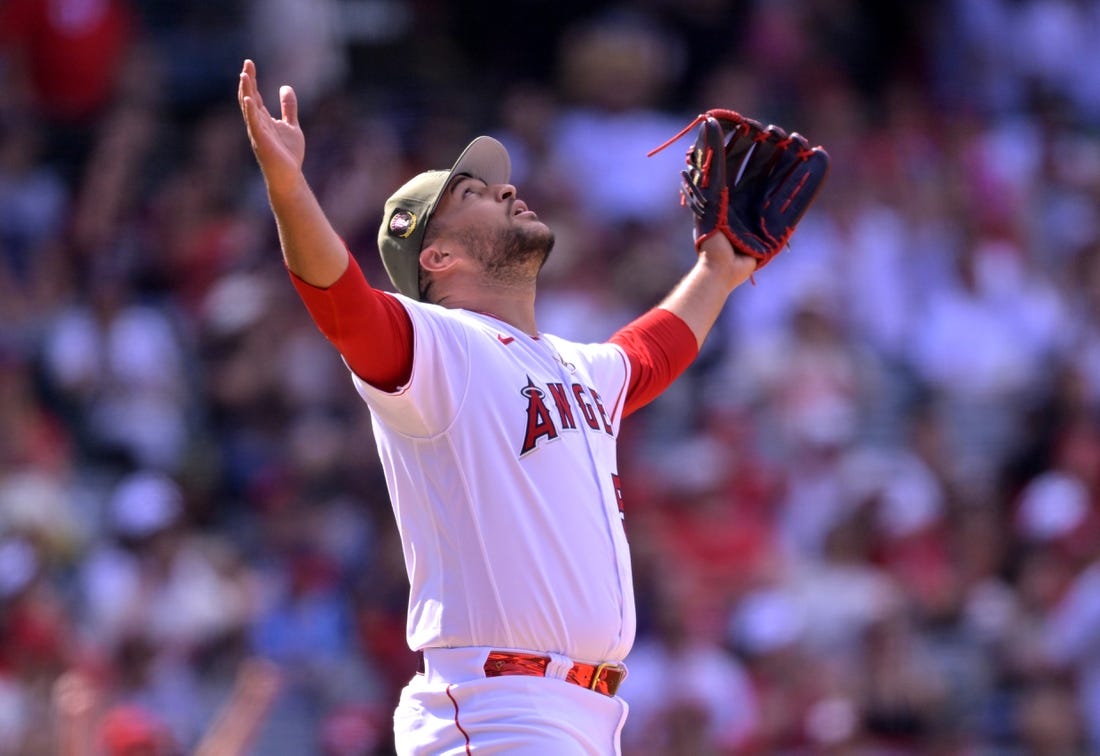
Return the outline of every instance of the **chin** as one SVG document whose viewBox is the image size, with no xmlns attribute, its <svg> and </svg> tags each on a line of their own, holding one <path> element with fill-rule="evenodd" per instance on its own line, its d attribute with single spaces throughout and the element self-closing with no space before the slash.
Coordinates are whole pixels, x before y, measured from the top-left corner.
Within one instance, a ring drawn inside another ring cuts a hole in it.
<svg viewBox="0 0 1100 756">
<path fill-rule="evenodd" d="M 524 224 L 513 224 L 484 238 L 483 243 L 477 245 L 485 254 L 480 260 L 490 275 L 499 278 L 511 278 L 523 270 L 522 277 L 527 277 L 537 273 L 546 262 L 555 242 L 554 234 L 546 224 L 532 221 Z"/>
<path fill-rule="evenodd" d="M 532 246 L 533 251 L 537 251 L 540 257 L 540 268 L 545 264 L 551 253 L 555 243 L 555 236 L 551 229 L 544 224 L 539 224 L 544 231 L 539 240 L 539 243 Z"/>
<path fill-rule="evenodd" d="M 555 243 L 555 236 L 552 230 L 544 223 L 540 221 L 534 221 L 531 225 L 517 228 L 518 233 L 514 235 L 515 245 L 515 250 L 519 255 L 540 258 L 544 262 L 549 255 Z"/>
</svg>

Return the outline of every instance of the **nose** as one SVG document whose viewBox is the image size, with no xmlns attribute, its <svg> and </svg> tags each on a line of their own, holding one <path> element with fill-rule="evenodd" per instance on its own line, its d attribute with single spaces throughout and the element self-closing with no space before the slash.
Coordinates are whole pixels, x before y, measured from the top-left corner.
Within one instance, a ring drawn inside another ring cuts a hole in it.
<svg viewBox="0 0 1100 756">
<path fill-rule="evenodd" d="M 510 184 L 498 184 L 496 187 L 496 194 L 498 201 L 502 201 L 515 198 L 517 194 L 517 190 L 516 187 Z"/>
</svg>

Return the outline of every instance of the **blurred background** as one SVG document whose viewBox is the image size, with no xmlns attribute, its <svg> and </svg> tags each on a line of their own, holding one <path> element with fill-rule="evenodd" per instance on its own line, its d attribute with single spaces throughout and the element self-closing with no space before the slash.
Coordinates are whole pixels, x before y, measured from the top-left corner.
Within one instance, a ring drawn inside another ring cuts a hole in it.
<svg viewBox="0 0 1100 756">
<path fill-rule="evenodd" d="M 1093 0 L 776 1 L 376 0 L 0 0 L 0 754 L 70 753 L 193 754 L 234 720 L 252 749 L 223 745 L 219 753 L 365 755 L 391 752 L 391 710 L 416 661 L 403 642 L 407 583 L 366 409 L 290 286 L 235 99 L 242 59 L 253 57 L 269 104 L 283 82 L 296 86 L 307 143 L 306 171 L 326 210 L 375 285 L 390 289 L 373 241 L 385 196 L 417 170 L 449 166 L 470 137 L 488 132 L 508 144 L 521 196 L 558 232 L 540 291 L 540 328 L 579 340 L 601 341 L 656 301 L 693 263 L 690 216 L 678 203 L 678 174 L 688 139 L 648 159 L 645 155 L 704 109 L 723 106 L 802 133 L 831 152 L 833 173 L 784 254 L 735 293 L 696 363 L 662 398 L 623 424 L 620 463 L 639 602 L 639 635 L 622 692 L 632 709 L 622 740 L 626 754 L 1100 754 L 1100 3 Z"/>
</svg>

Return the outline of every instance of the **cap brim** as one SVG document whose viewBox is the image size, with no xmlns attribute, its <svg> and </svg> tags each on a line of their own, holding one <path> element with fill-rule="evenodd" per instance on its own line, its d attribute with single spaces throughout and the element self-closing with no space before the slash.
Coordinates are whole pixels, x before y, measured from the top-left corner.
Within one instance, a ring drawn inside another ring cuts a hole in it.
<svg viewBox="0 0 1100 756">
<path fill-rule="evenodd" d="M 510 177 L 510 157 L 503 144 L 494 138 L 487 136 L 479 136 L 470 142 L 458 158 L 446 178 L 429 211 L 429 220 L 439 203 L 446 188 L 456 175 L 468 175 L 481 180 L 488 184 L 497 184 L 506 183 Z"/>
</svg>

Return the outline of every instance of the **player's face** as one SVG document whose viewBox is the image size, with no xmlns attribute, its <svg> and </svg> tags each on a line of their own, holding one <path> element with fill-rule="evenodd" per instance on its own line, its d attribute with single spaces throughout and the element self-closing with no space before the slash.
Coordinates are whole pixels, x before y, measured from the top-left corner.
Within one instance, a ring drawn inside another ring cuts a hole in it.
<svg viewBox="0 0 1100 756">
<path fill-rule="evenodd" d="M 522 278 L 536 275 L 548 257 L 554 243 L 554 234 L 517 196 L 515 187 L 509 184 L 488 185 L 481 180 L 467 176 L 457 176 L 448 186 L 432 218 L 432 224 L 441 224 L 445 234 L 459 241 L 471 257 L 479 262 L 487 274 L 497 279 Z"/>
</svg>

